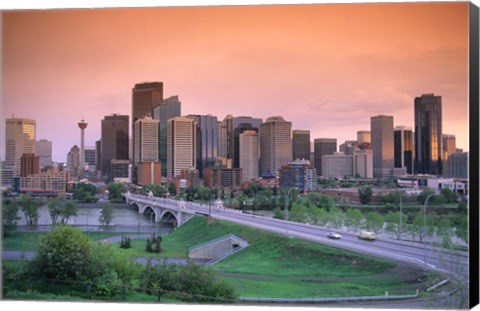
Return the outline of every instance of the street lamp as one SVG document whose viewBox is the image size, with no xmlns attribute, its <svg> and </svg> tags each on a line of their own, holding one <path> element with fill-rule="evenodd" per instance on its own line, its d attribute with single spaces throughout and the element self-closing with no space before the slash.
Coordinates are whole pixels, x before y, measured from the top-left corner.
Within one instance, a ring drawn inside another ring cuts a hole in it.
<svg viewBox="0 0 480 311">
<path fill-rule="evenodd" d="M 296 190 L 298 188 L 294 187 L 293 188 L 289 188 L 288 191 L 284 191 L 285 196 L 284 203 L 284 216 L 285 220 L 288 220 L 288 208 L 290 191 L 295 189 Z"/>
<path fill-rule="evenodd" d="M 437 194 L 433 193 L 429 195 L 428 195 L 424 203 L 423 211 L 424 221 L 424 235 L 423 239 L 424 251 L 424 259 L 425 269 L 427 265 L 427 261 L 426 257 L 427 257 L 426 243 L 427 227 L 426 212 L 428 201 L 431 197 L 436 195 Z"/>
</svg>

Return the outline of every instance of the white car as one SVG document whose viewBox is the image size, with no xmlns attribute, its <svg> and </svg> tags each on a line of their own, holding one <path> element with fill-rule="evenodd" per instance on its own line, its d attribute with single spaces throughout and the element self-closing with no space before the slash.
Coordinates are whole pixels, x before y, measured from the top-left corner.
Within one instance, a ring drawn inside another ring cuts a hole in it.
<svg viewBox="0 0 480 311">
<path fill-rule="evenodd" d="M 329 232 L 327 235 L 328 238 L 336 239 L 340 239 L 343 237 L 340 234 L 332 232 Z"/>
</svg>

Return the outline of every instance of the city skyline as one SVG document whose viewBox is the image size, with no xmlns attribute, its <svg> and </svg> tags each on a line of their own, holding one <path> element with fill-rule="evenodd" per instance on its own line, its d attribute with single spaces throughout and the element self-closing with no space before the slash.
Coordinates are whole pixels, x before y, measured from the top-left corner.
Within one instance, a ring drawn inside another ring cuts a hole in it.
<svg viewBox="0 0 480 311">
<path fill-rule="evenodd" d="M 132 89 L 136 83 L 159 81 L 164 82 L 164 98 L 178 95 L 182 103 L 182 115 L 196 114 L 216 116 L 220 121 L 228 114 L 264 119 L 280 115 L 292 123 L 292 129 L 311 130 L 311 141 L 317 138 L 336 138 L 339 144 L 356 138 L 357 131 L 369 130 L 370 117 L 382 114 L 394 116 L 394 126 L 414 127 L 414 98 L 431 92 L 443 97 L 443 134 L 455 134 L 458 147 L 468 151 L 468 3 L 386 3 L 382 4 L 289 5 L 267 6 L 118 9 L 72 10 L 4 12 L 4 82 L 2 127 L 10 116 L 35 119 L 37 126 L 37 140 L 46 139 L 53 142 L 53 161 L 64 162 L 71 147 L 80 144 L 80 135 L 77 123 L 83 118 L 88 124 L 85 134 L 85 146 L 93 146 L 101 136 L 101 119 L 114 113 L 130 116 L 130 138 Z M 0 143 L 5 146 L 3 134 Z"/>
</svg>

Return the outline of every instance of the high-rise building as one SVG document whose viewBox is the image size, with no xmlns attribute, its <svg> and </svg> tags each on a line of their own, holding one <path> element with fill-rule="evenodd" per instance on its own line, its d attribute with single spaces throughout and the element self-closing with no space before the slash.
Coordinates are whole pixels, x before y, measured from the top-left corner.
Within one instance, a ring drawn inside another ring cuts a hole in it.
<svg viewBox="0 0 480 311">
<path fill-rule="evenodd" d="M 95 142 L 96 156 L 96 173 L 97 177 L 101 177 L 102 165 L 102 161 L 101 150 L 102 146 L 101 144 L 101 140 L 99 140 Z"/>
<path fill-rule="evenodd" d="M 239 135 L 239 166 L 242 170 L 243 180 L 248 180 L 255 179 L 259 177 L 259 138 L 257 132 L 253 130 L 245 131 Z"/>
<path fill-rule="evenodd" d="M 371 131 L 357 131 L 357 140 L 358 144 L 367 143 L 371 144 Z"/>
<path fill-rule="evenodd" d="M 84 153 L 85 155 L 84 163 L 90 167 L 95 167 L 96 165 L 96 151 L 95 147 L 85 147 Z"/>
<path fill-rule="evenodd" d="M 442 142 L 442 98 L 433 94 L 424 94 L 415 98 L 414 102 L 415 136 L 415 156 L 414 169 L 416 174 L 421 174 L 442 175 L 442 153 L 443 149 Z"/>
<path fill-rule="evenodd" d="M 450 155 L 447 162 L 448 163 L 447 170 L 447 174 L 445 174 L 449 177 L 458 178 L 468 178 L 468 167 L 469 153 L 467 152 L 457 152 L 450 154 Z"/>
<path fill-rule="evenodd" d="M 41 169 L 48 166 L 52 166 L 52 142 L 45 139 L 39 139 L 41 140 L 35 142 L 36 155 L 39 157 L 39 161 L 40 167 Z"/>
<path fill-rule="evenodd" d="M 339 151 L 344 153 L 346 155 L 353 155 L 354 151 L 358 146 L 358 141 L 348 140 L 339 146 Z"/>
<path fill-rule="evenodd" d="M 162 176 L 167 176 L 167 123 L 168 119 L 181 116 L 181 103 L 179 100 L 178 96 L 172 96 L 161 101 L 155 106 L 153 108 L 153 118 L 160 121 L 159 136 L 159 161 L 161 162 Z"/>
<path fill-rule="evenodd" d="M 103 117 L 101 129 L 101 175 L 112 179 L 114 178 L 111 167 L 112 163 L 112 160 L 129 160 L 129 115 L 123 115 L 113 114 L 113 115 Z"/>
<path fill-rule="evenodd" d="M 393 116 L 381 115 L 371 117 L 371 145 L 373 152 L 373 174 L 375 178 L 389 177 L 393 175 L 394 161 L 394 120 Z"/>
<path fill-rule="evenodd" d="M 132 123 L 134 124 L 136 120 L 144 117 L 152 115 L 152 109 L 163 100 L 163 82 L 148 82 L 136 84 L 132 90 Z"/>
<path fill-rule="evenodd" d="M 280 116 L 274 116 L 268 118 L 265 122 L 260 124 L 260 175 L 277 175 L 280 168 L 292 160 L 292 144 L 291 131 L 292 123 L 284 120 L 284 118 Z"/>
<path fill-rule="evenodd" d="M 27 176 L 40 173 L 39 157 L 34 154 L 30 153 L 26 154 L 21 155 L 21 177 L 27 177 Z"/>
<path fill-rule="evenodd" d="M 225 123 L 221 121 L 217 121 L 217 157 L 222 158 L 227 158 L 227 130 L 226 123 Z"/>
<path fill-rule="evenodd" d="M 310 144 L 310 130 L 292 130 L 292 149 L 293 155 L 292 159 L 295 160 L 299 159 L 300 160 L 309 160 L 311 151 Z"/>
<path fill-rule="evenodd" d="M 31 119 L 19 118 L 6 118 L 5 145 L 5 167 L 13 167 L 13 177 L 19 177 L 21 172 L 21 156 L 28 153 L 32 154 L 36 153 L 35 145 L 36 135 L 36 121 Z"/>
<path fill-rule="evenodd" d="M 218 121 L 216 116 L 206 115 L 187 115 L 187 117 L 192 119 L 196 122 L 197 132 L 197 144 L 196 148 L 197 160 L 197 168 L 199 172 L 201 178 L 203 178 L 203 170 L 208 167 L 214 167 L 217 156 L 218 130 Z"/>
<path fill-rule="evenodd" d="M 305 193 L 315 191 L 317 187 L 317 178 L 316 171 L 315 167 L 311 166 L 309 160 L 300 160 L 296 160 L 287 164 L 289 165 L 284 165 L 280 170 L 279 184 L 281 188 L 287 188 L 294 187 L 301 193 Z"/>
<path fill-rule="evenodd" d="M 227 158 L 232 159 L 233 167 L 238 169 L 239 165 L 239 135 L 245 131 L 249 131 L 253 130 L 258 133 L 262 122 L 262 118 L 253 118 L 249 116 L 244 116 L 234 117 L 231 115 L 227 115 L 223 121 L 224 125 L 226 128 Z"/>
<path fill-rule="evenodd" d="M 409 174 L 413 174 L 413 133 L 411 127 L 399 126 L 394 127 L 394 168 L 406 168 L 406 172 Z"/>
<path fill-rule="evenodd" d="M 196 166 L 196 143 L 197 139 L 196 134 L 196 123 L 193 119 L 184 117 L 176 117 L 168 120 L 167 127 L 167 177 L 170 178 L 180 175 L 182 169 L 188 169 Z"/>
<path fill-rule="evenodd" d="M 353 157 L 353 172 L 354 176 L 357 176 L 361 178 L 373 178 L 373 149 L 355 149 Z"/>
<path fill-rule="evenodd" d="M 450 155 L 456 152 L 456 135 L 444 134 L 442 135 L 443 153 L 443 158 L 444 160 L 448 160 L 449 155 Z"/>
<path fill-rule="evenodd" d="M 74 145 L 70 150 L 67 155 L 67 165 L 68 171 L 69 171 L 72 178 L 76 178 L 80 177 L 81 171 L 80 162 L 81 164 L 80 157 L 80 148 L 76 145 Z"/>
<path fill-rule="evenodd" d="M 326 178 L 341 178 L 350 177 L 354 176 L 353 169 L 353 155 L 346 155 L 342 152 L 335 152 L 334 154 L 322 155 L 322 176 Z"/>
<path fill-rule="evenodd" d="M 134 167 L 140 162 L 159 162 L 158 152 L 159 132 L 159 120 L 152 119 L 151 117 L 144 117 L 136 120 L 134 125 L 136 134 L 134 145 L 135 154 L 134 156 L 135 162 L 133 162 Z"/>
<path fill-rule="evenodd" d="M 322 159 L 323 155 L 329 155 L 334 154 L 337 150 L 337 140 L 333 138 L 317 138 L 319 139 L 314 139 L 314 165 L 317 170 L 317 175 L 319 176 L 323 176 Z"/>
</svg>

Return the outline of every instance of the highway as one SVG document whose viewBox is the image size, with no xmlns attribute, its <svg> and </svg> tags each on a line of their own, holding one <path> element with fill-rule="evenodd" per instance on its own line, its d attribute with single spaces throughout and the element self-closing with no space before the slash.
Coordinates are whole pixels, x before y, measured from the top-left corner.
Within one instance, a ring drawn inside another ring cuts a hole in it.
<svg viewBox="0 0 480 311">
<path fill-rule="evenodd" d="M 374 241 L 368 241 L 357 238 L 356 233 L 334 230 L 330 228 L 309 225 L 246 213 L 237 210 L 229 209 L 215 210 L 212 204 L 209 211 L 208 205 L 189 202 L 185 202 L 184 212 L 192 214 L 209 215 L 214 219 L 223 220 L 291 237 L 297 238 L 335 247 L 374 257 L 386 259 L 426 269 L 455 275 L 461 279 L 468 280 L 468 253 L 457 251 L 454 255 L 428 245 L 425 250 L 423 243 L 406 242 L 389 239 L 378 239 Z M 178 201 L 170 199 L 161 199 L 155 198 L 154 201 L 174 210 L 178 209 Z M 342 234 L 342 239 L 336 240 L 327 238 L 327 233 L 333 231 Z"/>
</svg>

